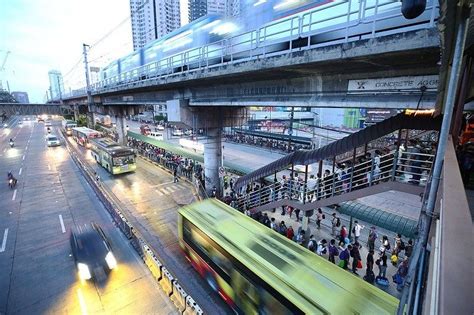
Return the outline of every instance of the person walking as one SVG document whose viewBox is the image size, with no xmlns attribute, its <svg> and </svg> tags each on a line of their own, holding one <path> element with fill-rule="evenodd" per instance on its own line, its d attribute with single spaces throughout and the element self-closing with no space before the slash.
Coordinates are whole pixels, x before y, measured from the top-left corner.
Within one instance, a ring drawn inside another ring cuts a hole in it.
<svg viewBox="0 0 474 315">
<path fill-rule="evenodd" d="M 358 276 L 357 269 L 361 260 L 361 258 L 359 248 L 359 243 L 357 242 L 352 246 L 351 255 L 353 259 L 352 264 L 352 272 Z"/>
<path fill-rule="evenodd" d="M 338 225 L 337 227 L 338 222 L 339 222 L 335 212 L 332 215 L 331 223 L 332 227 L 332 230 L 331 235 L 333 236 L 337 236 L 336 232 L 337 230 Z"/>
<path fill-rule="evenodd" d="M 173 173 L 174 181 L 172 182 L 177 183 L 179 181 L 178 177 L 178 173 L 177 168 L 176 166 L 173 171 Z"/>
<path fill-rule="evenodd" d="M 318 208 L 318 210 L 316 214 L 316 219 L 317 229 L 320 229 L 321 227 L 321 222 L 325 217 L 325 215 L 323 213 L 321 208 Z"/>
<path fill-rule="evenodd" d="M 299 245 L 303 246 L 303 245 L 305 238 L 305 231 L 301 229 L 298 233 L 296 237 L 296 241 Z"/>
<path fill-rule="evenodd" d="M 368 242 L 369 252 L 370 250 L 374 251 L 375 249 L 375 242 L 378 236 L 376 230 L 375 226 L 372 226 L 369 233 L 368 238 Z"/>
<path fill-rule="evenodd" d="M 345 225 L 344 224 L 341 228 L 339 235 L 340 239 L 341 242 L 348 243 L 346 239 L 349 239 L 347 238 L 348 236 L 348 231 Z"/>
<path fill-rule="evenodd" d="M 360 225 L 356 219 L 352 232 L 354 233 L 355 243 L 358 243 L 361 233 L 361 230 L 365 228 L 365 226 Z"/>
<path fill-rule="evenodd" d="M 328 248 L 329 255 L 328 260 L 333 263 L 335 264 L 335 257 L 339 255 L 339 251 L 336 245 L 336 243 L 335 239 L 331 239 Z"/>
</svg>

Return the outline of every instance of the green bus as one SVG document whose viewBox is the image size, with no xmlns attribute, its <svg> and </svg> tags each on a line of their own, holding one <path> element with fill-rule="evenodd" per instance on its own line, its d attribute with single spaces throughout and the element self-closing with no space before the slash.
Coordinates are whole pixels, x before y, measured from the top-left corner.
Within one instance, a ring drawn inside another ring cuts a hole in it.
<svg viewBox="0 0 474 315">
<path fill-rule="evenodd" d="M 90 140 L 91 154 L 97 162 L 113 175 L 124 173 L 136 171 L 136 154 L 133 149 L 122 146 L 108 138 L 95 138 Z"/>
<path fill-rule="evenodd" d="M 187 259 L 197 271 L 237 314 L 394 314 L 398 306 L 398 299 L 372 285 L 274 231 L 216 199 L 208 199 L 179 209 L 178 224 L 179 242 Z"/>
</svg>

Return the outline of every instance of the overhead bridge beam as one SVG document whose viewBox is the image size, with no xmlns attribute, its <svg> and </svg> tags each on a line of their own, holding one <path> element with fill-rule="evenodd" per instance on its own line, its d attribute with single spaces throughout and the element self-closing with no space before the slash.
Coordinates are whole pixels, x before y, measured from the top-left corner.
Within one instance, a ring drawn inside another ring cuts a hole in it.
<svg viewBox="0 0 474 315">
<path fill-rule="evenodd" d="M 33 104 L 11 103 L 0 103 L 0 115 L 5 115 L 9 116 L 14 115 L 43 115 L 41 114 L 58 115 L 73 114 L 73 110 L 70 106 L 59 104 Z"/>
</svg>

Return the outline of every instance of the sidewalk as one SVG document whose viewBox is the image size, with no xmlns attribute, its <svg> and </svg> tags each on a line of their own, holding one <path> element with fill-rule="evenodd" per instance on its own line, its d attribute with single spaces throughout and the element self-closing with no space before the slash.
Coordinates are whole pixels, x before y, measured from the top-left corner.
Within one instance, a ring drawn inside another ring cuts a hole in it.
<svg viewBox="0 0 474 315">
<path fill-rule="evenodd" d="M 324 238 L 328 243 L 333 237 L 331 234 L 331 215 L 334 211 L 329 208 L 322 208 L 326 218 L 321 222 L 321 229 L 318 230 L 315 221 L 315 214 L 310 218 L 306 235 L 307 241 L 311 235 L 314 235 L 317 242 Z M 363 267 L 358 272 L 361 279 L 365 275 L 366 269 L 366 259 L 368 252 L 367 242 L 370 225 L 364 222 L 359 221 L 359 224 L 364 225 L 366 227 L 362 230 L 359 242 L 361 246 L 360 251 Z M 275 212 L 267 211 L 269 218 L 275 218 L 278 224 L 279 222 L 284 221 L 287 227 L 292 226 L 296 235 L 302 224 L 301 222 L 297 222 L 295 212 L 293 212 L 291 218 L 286 214 L 281 216 L 281 208 L 277 208 Z M 387 266 L 387 277 L 390 281 L 390 285 L 385 287 L 374 284 L 375 285 L 382 290 L 400 299 L 400 292 L 396 290 L 396 285 L 392 280 L 392 276 L 396 274 L 397 268 L 390 263 L 390 258 L 391 254 L 388 254 Z M 378 249 L 381 245 L 381 239 L 383 235 L 387 235 L 393 250 L 394 244 L 394 233 L 378 228 L 377 229 L 378 238 L 375 244 L 375 248 L 374 261 L 378 258 Z M 336 212 L 338 217 L 341 218 L 341 226 L 345 225 L 349 231 L 349 218 Z M 375 264 L 373 270 L 377 277 L 379 269 Z M 399 261 L 403 260 L 404 254 L 403 251 L 399 256 Z M 321 257 L 328 259 L 328 255 L 326 254 Z M 336 256 L 336 264 L 340 261 Z M 352 257 L 350 261 L 350 267 L 352 262 Z M 405 244 L 408 242 L 404 239 Z"/>
</svg>

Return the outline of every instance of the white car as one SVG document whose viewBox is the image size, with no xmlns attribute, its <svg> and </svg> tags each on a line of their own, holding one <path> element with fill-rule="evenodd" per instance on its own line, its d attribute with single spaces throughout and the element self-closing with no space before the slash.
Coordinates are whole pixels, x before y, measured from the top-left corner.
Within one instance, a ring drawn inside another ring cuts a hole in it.
<svg viewBox="0 0 474 315">
<path fill-rule="evenodd" d="M 183 136 L 183 131 L 179 129 L 177 129 L 173 131 L 172 134 L 174 136 Z"/>
<path fill-rule="evenodd" d="M 47 135 L 46 138 L 47 145 L 50 147 L 53 146 L 60 146 L 61 144 L 59 138 L 57 136 L 50 134 L 52 135 Z"/>
<path fill-rule="evenodd" d="M 161 131 L 165 130 L 164 126 L 163 125 L 159 125 L 155 128 L 159 131 Z"/>
</svg>

